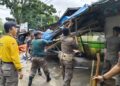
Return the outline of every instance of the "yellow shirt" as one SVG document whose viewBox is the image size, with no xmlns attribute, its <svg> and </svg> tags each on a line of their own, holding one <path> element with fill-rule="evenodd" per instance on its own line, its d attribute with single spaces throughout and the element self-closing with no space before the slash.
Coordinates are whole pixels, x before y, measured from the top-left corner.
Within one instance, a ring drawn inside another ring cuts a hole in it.
<svg viewBox="0 0 120 86">
<path fill-rule="evenodd" d="M 9 36 L 2 36 L 4 37 L 0 38 L 0 59 L 4 62 L 13 62 L 13 63 L 15 66 L 17 70 L 23 69 L 22 68 L 22 66 L 20 62 L 19 52 L 18 45 L 16 41 L 13 37 Z"/>
</svg>

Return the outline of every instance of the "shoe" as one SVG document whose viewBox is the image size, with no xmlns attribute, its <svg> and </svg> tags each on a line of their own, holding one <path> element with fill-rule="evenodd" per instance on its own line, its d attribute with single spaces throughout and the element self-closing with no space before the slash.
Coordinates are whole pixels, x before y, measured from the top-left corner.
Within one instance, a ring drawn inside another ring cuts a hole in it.
<svg viewBox="0 0 120 86">
<path fill-rule="evenodd" d="M 48 74 L 47 77 L 46 82 L 50 82 L 51 80 L 50 76 Z"/>
<path fill-rule="evenodd" d="M 28 86 L 32 86 L 33 76 L 32 78 L 30 75 L 29 80 Z"/>
</svg>

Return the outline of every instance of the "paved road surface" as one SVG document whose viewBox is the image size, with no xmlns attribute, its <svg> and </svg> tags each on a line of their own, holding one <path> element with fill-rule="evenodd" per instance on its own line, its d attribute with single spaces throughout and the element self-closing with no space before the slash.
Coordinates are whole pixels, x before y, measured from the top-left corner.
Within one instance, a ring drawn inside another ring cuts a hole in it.
<svg viewBox="0 0 120 86">
<path fill-rule="evenodd" d="M 62 86 L 62 82 L 63 82 L 61 74 L 60 69 L 57 63 L 53 62 L 50 62 L 49 65 L 49 69 L 51 74 L 52 80 L 48 83 L 45 82 L 45 78 L 44 74 L 41 76 L 40 76 L 36 74 L 36 77 L 34 78 L 33 85 L 31 86 Z M 75 69 L 74 71 L 74 75 L 72 81 L 71 86 L 89 86 L 90 71 L 90 69 Z M 30 68 L 30 64 L 31 66 L 30 62 L 27 62 L 27 63 L 24 69 L 24 76 L 23 80 L 20 80 L 19 86 L 27 86 L 29 74 L 30 72 L 29 73 Z M 91 62 L 88 62 L 83 65 L 86 65 L 84 66 L 89 65 L 90 68 Z"/>
</svg>

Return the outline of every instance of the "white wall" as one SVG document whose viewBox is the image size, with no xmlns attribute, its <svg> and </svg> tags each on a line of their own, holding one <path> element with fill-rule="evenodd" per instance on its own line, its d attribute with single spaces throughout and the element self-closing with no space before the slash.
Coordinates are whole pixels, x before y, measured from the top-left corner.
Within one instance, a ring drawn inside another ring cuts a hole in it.
<svg viewBox="0 0 120 86">
<path fill-rule="evenodd" d="M 116 15 L 118 16 L 114 16 L 106 18 L 105 31 L 106 37 L 108 37 L 112 36 L 113 33 L 112 32 L 113 30 L 111 29 L 115 26 L 120 26 L 120 15 Z"/>
</svg>

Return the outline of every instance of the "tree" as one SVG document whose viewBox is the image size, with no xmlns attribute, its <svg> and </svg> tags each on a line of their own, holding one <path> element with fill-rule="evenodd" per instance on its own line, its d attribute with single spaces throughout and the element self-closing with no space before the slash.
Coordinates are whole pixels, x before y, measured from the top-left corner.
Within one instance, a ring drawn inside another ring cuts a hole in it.
<svg viewBox="0 0 120 86">
<path fill-rule="evenodd" d="M 56 10 L 53 6 L 53 5 L 48 6 L 48 5 L 44 3 L 39 0 L 1 0 L 0 4 L 5 5 L 11 10 L 11 13 L 15 18 L 18 24 L 26 22 L 28 22 L 30 28 L 34 28 L 38 26 L 39 24 L 42 25 L 42 17 L 43 15 L 47 17 L 52 15 L 52 14 L 56 12 Z"/>
<path fill-rule="evenodd" d="M 3 23 L 1 18 L 0 21 L 0 34 L 3 33 Z"/>
</svg>

